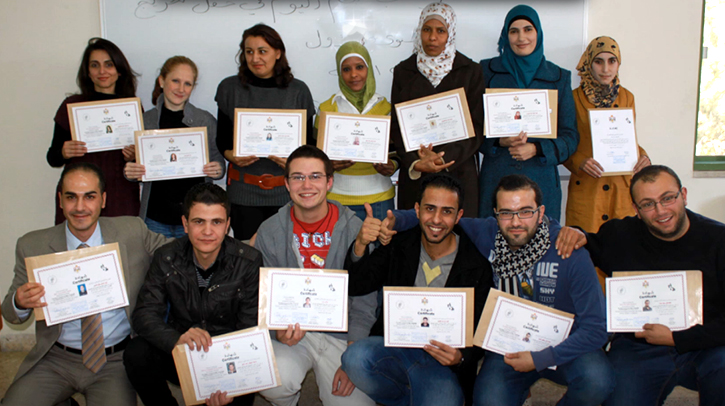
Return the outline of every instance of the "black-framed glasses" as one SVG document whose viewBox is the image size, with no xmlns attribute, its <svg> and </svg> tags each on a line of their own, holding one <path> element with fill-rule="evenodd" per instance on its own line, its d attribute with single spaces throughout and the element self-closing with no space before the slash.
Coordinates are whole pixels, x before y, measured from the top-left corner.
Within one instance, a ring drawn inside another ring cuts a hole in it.
<svg viewBox="0 0 725 406">
<path fill-rule="evenodd" d="M 682 189 L 680 189 L 676 194 L 672 195 L 668 195 L 664 197 L 658 201 L 648 201 L 640 205 L 637 205 L 638 209 L 644 212 L 647 212 L 655 210 L 657 203 L 664 207 L 669 206 L 675 203 L 678 197 L 681 195 Z"/>
<path fill-rule="evenodd" d="M 297 174 L 290 175 L 288 178 L 290 182 L 295 183 L 302 183 L 308 179 L 314 183 L 321 181 L 323 179 L 327 180 L 327 175 L 322 173 L 313 173 L 309 175 Z"/>
<path fill-rule="evenodd" d="M 527 209 L 516 211 L 495 211 L 495 215 L 498 219 L 505 220 L 512 220 L 516 215 L 520 219 L 529 219 L 533 217 L 538 211 L 539 213 L 540 208 L 535 209 Z"/>
</svg>

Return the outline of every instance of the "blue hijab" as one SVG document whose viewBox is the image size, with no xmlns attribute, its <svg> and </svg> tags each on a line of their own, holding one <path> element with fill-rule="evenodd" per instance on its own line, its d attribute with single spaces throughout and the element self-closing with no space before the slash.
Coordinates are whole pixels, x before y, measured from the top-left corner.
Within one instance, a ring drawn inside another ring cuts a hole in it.
<svg viewBox="0 0 725 406">
<path fill-rule="evenodd" d="M 511 9 L 507 14 L 498 43 L 498 50 L 501 57 L 503 65 L 509 73 L 513 75 L 517 83 L 518 88 L 528 88 L 532 81 L 536 72 L 543 61 L 545 60 L 543 48 L 544 39 L 539 18 L 537 12 L 529 6 L 525 5 L 518 5 Z M 513 51 L 509 43 L 508 32 L 511 24 L 515 21 L 521 19 L 530 20 L 537 32 L 537 43 L 535 49 L 530 55 L 523 57 L 516 55 Z"/>
</svg>

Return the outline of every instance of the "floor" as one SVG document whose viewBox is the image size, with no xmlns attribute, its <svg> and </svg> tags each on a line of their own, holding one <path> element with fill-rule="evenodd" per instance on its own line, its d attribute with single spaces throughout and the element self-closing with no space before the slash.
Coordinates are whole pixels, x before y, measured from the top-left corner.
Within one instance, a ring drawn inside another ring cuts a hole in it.
<svg viewBox="0 0 725 406">
<path fill-rule="evenodd" d="M 565 391 L 565 387 L 560 386 L 544 380 L 540 380 L 531 389 L 532 395 L 523 406 L 554 406 Z M 2 397 L 10 384 L 20 363 L 25 356 L 26 352 L 0 352 L 0 398 Z M 697 393 L 683 388 L 677 387 L 667 400 L 664 406 L 693 406 L 698 404 Z M 314 375 L 309 373 L 303 385 L 302 393 L 299 406 L 321 406 L 321 402 L 317 396 L 317 386 L 314 380 Z M 253 406 L 271 406 L 258 395 Z M 172 388 L 181 404 L 181 391 L 177 388 Z M 81 395 L 75 395 L 81 406 L 86 406 Z"/>
</svg>

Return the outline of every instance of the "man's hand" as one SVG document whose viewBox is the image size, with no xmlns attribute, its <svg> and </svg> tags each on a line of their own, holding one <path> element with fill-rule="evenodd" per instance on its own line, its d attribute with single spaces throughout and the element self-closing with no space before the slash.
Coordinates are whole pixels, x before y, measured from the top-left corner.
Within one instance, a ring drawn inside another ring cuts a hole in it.
<svg viewBox="0 0 725 406">
<path fill-rule="evenodd" d="M 124 169 L 124 176 L 128 179 L 135 179 L 140 181 L 145 173 L 145 166 L 134 162 L 126 162 Z"/>
<path fill-rule="evenodd" d="M 644 168 L 650 165 L 651 165 L 651 161 L 648 156 L 644 155 L 641 155 L 633 170 L 634 174 L 635 174 Z"/>
<path fill-rule="evenodd" d="M 239 167 L 245 167 L 250 165 L 259 160 L 259 158 L 255 156 L 234 157 L 233 150 L 226 150 L 224 153 L 224 157 L 230 162 Z"/>
<path fill-rule="evenodd" d="M 125 161 L 130 162 L 131 162 L 135 161 L 136 157 L 135 150 L 135 145 L 130 145 L 126 146 L 122 149 L 122 153 Z"/>
<path fill-rule="evenodd" d="M 40 299 L 45 293 L 44 288 L 40 283 L 28 282 L 18 288 L 15 294 L 15 306 L 20 310 L 24 310 L 34 308 L 38 308 L 47 306 L 47 303 L 41 302 Z"/>
<path fill-rule="evenodd" d="M 183 344 L 187 344 L 190 349 L 200 351 L 203 349 L 204 352 L 208 352 L 209 347 L 212 345 L 212 340 L 210 335 L 207 331 L 200 328 L 192 327 L 185 333 L 180 337 L 176 344 L 176 345 Z"/>
<path fill-rule="evenodd" d="M 461 362 L 462 354 L 459 350 L 451 347 L 441 342 L 435 340 L 431 340 L 429 345 L 424 345 L 424 350 L 440 363 L 442 366 L 452 366 L 457 365 Z"/>
<path fill-rule="evenodd" d="M 368 244 L 377 240 L 380 233 L 382 222 L 374 217 L 373 216 L 372 208 L 369 203 L 364 203 L 366 213 L 366 217 L 360 230 L 356 238 L 354 246 L 354 252 L 357 257 L 362 257 Z"/>
<path fill-rule="evenodd" d="M 339 367 L 334 375 L 332 385 L 332 395 L 337 396 L 345 397 L 351 395 L 355 388 L 355 386 L 349 379 L 346 373 Z"/>
<path fill-rule="evenodd" d="M 76 157 L 81 157 L 85 155 L 87 151 L 86 143 L 82 141 L 69 140 L 64 142 L 62 149 L 62 155 L 64 159 L 68 159 Z"/>
<path fill-rule="evenodd" d="M 574 250 L 581 248 L 587 244 L 587 235 L 578 229 L 570 227 L 562 227 L 558 235 L 555 245 L 558 255 L 565 259 L 569 258 Z"/>
<path fill-rule="evenodd" d="M 635 332 L 635 337 L 639 338 L 643 338 L 650 344 L 656 345 L 673 346 L 675 345 L 671 330 L 668 327 L 661 324 L 650 324 L 648 323 L 643 326 L 644 331 L 640 332 Z"/>
<path fill-rule="evenodd" d="M 333 168 L 334 171 L 340 171 L 346 169 L 350 167 L 354 164 L 354 162 L 350 160 L 332 160 Z"/>
<path fill-rule="evenodd" d="M 395 222 L 395 217 L 392 212 L 392 210 L 388 210 L 386 218 L 382 221 L 381 225 L 380 234 L 378 238 L 382 245 L 388 245 L 390 242 L 393 236 L 398 232 L 394 230 Z"/>
<path fill-rule="evenodd" d="M 276 337 L 278 341 L 289 346 L 293 346 L 297 344 L 305 335 L 305 331 L 301 329 L 299 323 L 294 325 L 289 325 L 287 330 L 276 330 Z"/>
<path fill-rule="evenodd" d="M 582 163 L 579 168 L 582 171 L 586 173 L 590 176 L 594 178 L 600 178 L 604 170 L 600 163 L 593 158 L 586 158 Z"/>
<path fill-rule="evenodd" d="M 528 372 L 532 371 L 536 368 L 530 351 L 524 351 L 526 352 L 521 352 L 506 354 L 504 358 L 504 362 L 512 367 L 515 371 L 520 372 Z"/>
<path fill-rule="evenodd" d="M 232 397 L 227 397 L 227 392 L 222 392 L 220 389 L 216 392 L 212 393 L 210 397 L 204 401 L 207 406 L 221 406 L 226 405 L 231 403 L 235 399 Z"/>
<path fill-rule="evenodd" d="M 425 145 L 421 144 L 418 153 L 420 159 L 415 165 L 413 169 L 419 172 L 426 173 L 436 173 L 446 169 L 455 163 L 455 160 L 444 164 L 443 158 L 445 151 L 436 154 L 432 149 L 432 144 L 426 147 Z"/>
</svg>

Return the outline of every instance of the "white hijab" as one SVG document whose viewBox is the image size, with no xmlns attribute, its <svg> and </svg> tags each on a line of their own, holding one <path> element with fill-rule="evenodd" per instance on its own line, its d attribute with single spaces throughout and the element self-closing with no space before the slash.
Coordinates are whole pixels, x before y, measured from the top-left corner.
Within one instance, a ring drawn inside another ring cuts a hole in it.
<svg viewBox="0 0 725 406">
<path fill-rule="evenodd" d="M 455 13 L 451 6 L 443 3 L 431 3 L 424 8 L 421 14 L 416 32 L 414 51 L 417 55 L 417 67 L 420 73 L 426 77 L 434 87 L 437 87 L 441 81 L 452 69 L 453 62 L 456 54 L 455 41 L 456 31 L 455 27 L 456 19 Z M 431 19 L 436 19 L 445 23 L 448 33 L 448 37 L 447 42 L 443 51 L 440 55 L 433 57 L 426 54 L 423 48 L 420 33 L 424 24 Z"/>
</svg>

